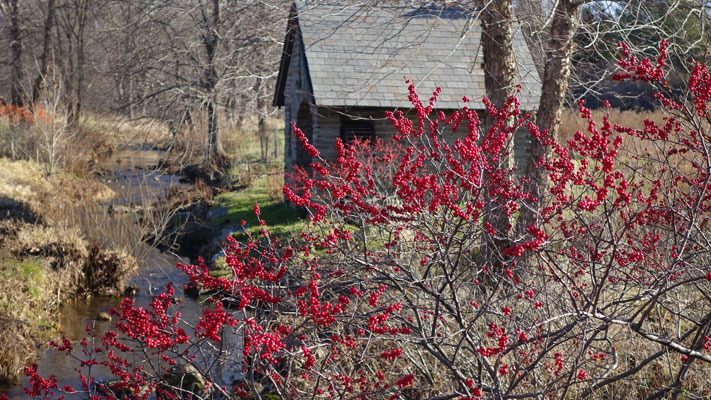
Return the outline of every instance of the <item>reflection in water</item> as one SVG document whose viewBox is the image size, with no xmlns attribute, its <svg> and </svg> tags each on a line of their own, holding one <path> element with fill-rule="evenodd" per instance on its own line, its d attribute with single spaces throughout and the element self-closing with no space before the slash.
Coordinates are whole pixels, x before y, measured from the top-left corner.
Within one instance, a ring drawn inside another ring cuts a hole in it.
<svg viewBox="0 0 711 400">
<path fill-rule="evenodd" d="M 100 164 L 102 168 L 112 171 L 124 170 L 133 168 L 144 169 L 152 169 L 159 165 L 160 162 L 165 153 L 159 150 L 143 149 L 120 149 L 114 152 L 110 158 L 103 160 Z"/>
<path fill-rule="evenodd" d="M 112 173 L 105 177 L 105 183 L 119 195 L 111 201 L 110 205 L 145 204 L 163 199 L 170 188 L 187 189 L 189 185 L 181 183 L 179 176 L 161 173 L 157 168 L 164 153 L 156 150 L 143 150 L 128 149 L 115 152 L 111 158 L 101 163 L 101 167 Z"/>
<path fill-rule="evenodd" d="M 179 177 L 175 175 L 168 175 L 152 171 L 136 170 L 122 170 L 113 172 L 113 179 L 105 183 L 119 195 L 110 201 L 110 205 L 145 204 L 154 201 L 164 199 L 167 192 L 170 188 L 187 189 L 189 185 L 181 183 Z"/>
</svg>

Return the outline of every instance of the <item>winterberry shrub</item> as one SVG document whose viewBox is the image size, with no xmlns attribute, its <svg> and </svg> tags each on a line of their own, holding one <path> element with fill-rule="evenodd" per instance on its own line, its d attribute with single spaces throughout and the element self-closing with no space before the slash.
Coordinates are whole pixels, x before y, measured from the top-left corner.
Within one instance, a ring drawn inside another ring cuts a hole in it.
<svg viewBox="0 0 711 400">
<path fill-rule="evenodd" d="M 637 59 L 623 44 L 618 79 L 634 79 L 653 86 L 668 117 L 662 126 L 648 120 L 643 127 L 625 127 L 608 120 L 594 121 L 582 102 L 579 111 L 589 127 L 564 144 L 537 128 L 512 97 L 500 110 L 484 100 L 494 122 L 483 132 L 477 112 L 467 106 L 449 116 L 435 110 L 439 89 L 424 103 L 409 84 L 415 119 L 396 111 L 389 116 L 398 133 L 391 142 L 338 143 L 338 160 L 326 161 L 296 126 L 293 132 L 314 160 L 308 171 L 299 171 L 283 191 L 289 202 L 308 211 L 310 229 L 285 243 L 276 239 L 263 224 L 261 233 L 241 243 L 229 238 L 226 263 L 233 269 L 231 278 L 212 277 L 204 263 L 181 267 L 198 286 L 215 294 L 196 326 L 188 328 L 174 309 L 172 288 L 155 299 L 148 311 L 126 301 L 118 312 L 117 333 L 108 333 L 98 346 L 85 346 L 85 366 L 103 362 L 135 396 L 147 397 L 146 384 L 166 397 L 264 398 L 267 393 L 285 398 L 444 398 L 586 398 L 627 396 L 705 396 L 711 353 L 711 278 L 708 225 L 711 214 L 711 155 L 709 150 L 711 79 L 707 66 L 695 62 L 686 97 L 670 90 L 664 79 L 667 42 L 663 42 L 657 60 Z M 525 129 L 548 150 L 546 158 L 530 161 L 545 172 L 546 186 L 540 200 L 523 191 L 525 180 L 501 162 L 515 130 Z M 205 382 L 199 393 L 173 385 L 166 388 L 165 373 L 175 364 L 191 363 Z M 224 382 L 210 361 L 220 358 L 238 366 L 243 378 L 237 382 Z M 52 379 L 42 380 L 30 369 L 33 395 L 63 392 Z M 534 224 L 516 227 L 517 213 L 531 204 L 541 204 Z M 646 144 L 644 153 L 629 152 L 623 144 L 629 138 Z M 159 358 L 149 365 L 129 362 L 127 353 Z M 227 331 L 240 336 L 241 346 L 221 347 Z M 456 139 L 444 139 L 443 128 L 461 133 Z M 512 223 L 502 228 L 486 222 L 502 218 Z M 88 377 L 80 390 L 94 391 Z M 71 344 L 61 344 L 60 350 L 71 351 Z M 485 257 L 479 250 L 489 245 Z"/>
</svg>

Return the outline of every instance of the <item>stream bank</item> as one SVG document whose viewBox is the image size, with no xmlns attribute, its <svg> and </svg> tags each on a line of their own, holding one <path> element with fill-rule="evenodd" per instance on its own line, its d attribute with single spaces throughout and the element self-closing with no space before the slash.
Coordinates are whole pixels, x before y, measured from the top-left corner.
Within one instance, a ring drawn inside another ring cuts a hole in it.
<svg viewBox="0 0 711 400">
<path fill-rule="evenodd" d="M 96 325 L 98 335 L 111 324 L 96 318 L 118 306 L 125 296 L 134 296 L 137 304 L 148 304 L 153 293 L 162 290 L 169 281 L 180 287 L 188 281 L 175 264 L 191 261 L 170 252 L 174 238 L 165 233 L 178 233 L 188 224 L 195 224 L 196 215 L 207 209 L 191 185 L 182 183 L 180 176 L 162 173 L 157 167 L 163 154 L 153 149 L 128 149 L 115 151 L 101 166 L 101 174 L 84 179 L 64 172 L 46 177 L 40 165 L 27 161 L 0 160 L 0 255 L 0 324 L 5 332 L 0 337 L 0 394 L 5 393 L 14 398 L 24 398 L 22 387 L 28 383 L 22 376 L 24 366 L 39 360 L 40 371 L 70 383 L 76 376 L 71 361 L 57 352 L 40 350 L 51 340 L 64 335 L 71 340 L 82 340 L 87 325 Z M 183 305 L 185 314 L 199 315 L 202 306 L 189 298 Z M 210 188 L 197 188 L 204 192 Z"/>
<path fill-rule="evenodd" d="M 221 254 L 219 244 L 227 235 L 244 233 L 240 221 L 246 219 L 248 232 L 259 227 L 253 213 L 254 202 L 260 202 L 264 207 L 266 220 L 274 227 L 277 234 L 285 234 L 294 230 L 299 219 L 299 212 L 281 203 L 281 181 L 270 175 L 262 175 L 246 191 L 222 193 L 213 207 L 213 189 L 203 183 L 203 179 L 189 179 L 177 174 L 166 173 L 163 164 L 165 153 L 149 146 L 116 148 L 107 159 L 98 162 L 97 171 L 90 179 L 81 179 L 68 174 L 56 183 L 43 175 L 40 166 L 32 166 L 36 171 L 29 180 L 37 183 L 38 187 L 13 179 L 21 188 L 12 193 L 4 188 L 0 179 L 0 195 L 23 205 L 8 214 L 22 217 L 31 225 L 55 224 L 59 218 L 65 226 L 87 243 L 86 257 L 96 261 L 112 257 L 92 256 L 91 249 L 126 249 L 125 254 L 135 260 L 130 268 L 120 268 L 114 284 L 80 268 L 71 273 L 85 280 L 92 275 L 92 284 L 106 289 L 88 290 L 76 285 L 56 289 L 54 276 L 38 279 L 49 286 L 38 288 L 23 288 L 26 293 L 46 293 L 48 297 L 32 304 L 50 304 L 42 318 L 38 318 L 43 332 L 21 346 L 18 334 L 11 344 L 0 345 L 0 352 L 13 346 L 25 357 L 13 364 L 15 369 L 21 375 L 23 365 L 37 361 L 40 376 L 55 375 L 60 384 L 78 385 L 75 361 L 54 350 L 40 350 L 44 344 L 63 335 L 74 342 L 86 337 L 86 326 L 92 326 L 98 338 L 112 327 L 112 322 L 103 320 L 111 309 L 118 307 L 124 297 L 132 297 L 138 306 L 147 306 L 155 293 L 161 292 L 170 281 L 179 289 L 188 283 L 187 275 L 175 267 L 177 263 L 189 263 L 202 254 L 211 262 Z M 202 314 L 204 304 L 178 290 L 175 298 L 188 322 Z M 26 398 L 23 389 L 29 383 L 26 377 L 10 386 L 0 387 L 0 393 L 15 398 Z M 17 260 L 19 267 L 6 271 L 7 275 L 22 276 L 32 273 L 33 269 L 23 264 L 24 260 Z M 67 277 L 69 270 L 48 264 L 40 270 Z M 225 383 L 234 382 L 236 376 L 229 366 L 221 373 Z M 55 205 L 49 210 L 43 208 L 51 196 L 62 200 L 63 208 Z M 91 373 L 99 380 L 111 377 L 108 372 L 97 369 Z M 30 163 L 22 161 L 5 161 L 9 163 L 20 163 L 17 171 L 25 170 Z M 161 242 L 157 246 L 146 244 L 156 239 Z M 72 237 L 54 232 L 54 237 Z M 88 205 L 78 210 L 76 206 L 83 203 Z M 0 171 L 8 167 L 0 163 Z M 64 180 L 77 181 L 70 185 Z M 174 171 L 187 172 L 185 168 Z"/>
<path fill-rule="evenodd" d="M 25 364 L 37 358 L 35 350 L 60 331 L 59 311 L 62 304 L 76 296 L 89 297 L 120 293 L 127 277 L 138 267 L 133 255 L 123 249 L 105 247 L 87 237 L 79 221 L 92 222 L 94 215 L 80 205 L 103 203 L 115 195 L 113 191 L 96 180 L 86 179 L 63 173 L 46 176 L 41 165 L 28 161 L 15 161 L 0 159 L 0 228 L 0 322 L 4 331 L 0 338 L 0 384 L 17 383 Z"/>
</svg>

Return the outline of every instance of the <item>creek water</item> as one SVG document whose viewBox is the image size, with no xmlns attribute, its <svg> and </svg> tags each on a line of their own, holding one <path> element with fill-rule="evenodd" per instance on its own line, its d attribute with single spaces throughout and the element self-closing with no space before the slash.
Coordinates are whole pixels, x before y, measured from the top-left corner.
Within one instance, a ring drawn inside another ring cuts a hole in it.
<svg viewBox="0 0 711 400">
<path fill-rule="evenodd" d="M 164 198 L 168 190 L 175 187 L 185 189 L 189 186 L 180 182 L 179 176 L 161 173 L 156 167 L 163 155 L 157 150 L 125 149 L 116 153 L 102 165 L 108 172 L 101 179 L 119 195 L 106 205 L 106 213 L 110 206 L 143 206 L 142 202 L 149 198 L 156 200 Z M 176 267 L 176 263 L 188 263 L 188 261 L 175 254 L 160 251 L 154 248 L 144 248 L 145 254 L 136 273 L 129 280 L 128 285 L 139 289 L 133 297 L 137 306 L 148 307 L 153 294 L 163 291 L 169 282 L 173 282 L 176 289 L 176 297 L 177 307 L 185 318 L 185 323 L 194 326 L 201 315 L 205 304 L 199 300 L 184 296 L 182 288 L 188 281 L 186 275 Z M 118 307 L 123 300 L 123 296 L 105 297 L 80 298 L 68 301 L 62 308 L 60 321 L 62 333 L 79 348 L 78 343 L 87 336 L 87 327 L 94 327 L 97 344 L 107 330 L 113 329 L 113 323 L 109 321 L 97 321 L 98 314 Z M 79 362 L 53 349 L 49 349 L 42 352 L 37 363 L 40 375 L 46 377 L 53 375 L 58 379 L 60 386 L 68 384 L 80 389 L 80 380 L 75 368 L 79 367 Z M 15 387 L 0 389 L 0 394 L 5 394 L 13 399 L 29 398 L 22 389 L 30 383 L 25 377 L 21 384 Z M 109 379 L 109 371 L 100 366 L 92 368 L 91 375 L 99 381 Z M 226 369 L 218 372 L 223 375 L 224 381 L 232 381 L 238 377 Z M 229 338 L 224 345 L 235 345 L 237 339 Z"/>
</svg>

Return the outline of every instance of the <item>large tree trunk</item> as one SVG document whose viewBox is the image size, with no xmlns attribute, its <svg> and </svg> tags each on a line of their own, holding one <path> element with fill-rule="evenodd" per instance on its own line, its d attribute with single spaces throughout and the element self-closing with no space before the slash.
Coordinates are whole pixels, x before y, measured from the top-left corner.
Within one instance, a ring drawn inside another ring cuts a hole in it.
<svg viewBox="0 0 711 400">
<path fill-rule="evenodd" d="M 11 79 L 11 104 L 20 107 L 24 105 L 24 99 L 22 87 L 22 81 L 23 77 L 22 68 L 22 53 L 21 34 L 19 10 L 19 0 L 2 0 L 1 5 L 3 14 L 10 19 L 9 34 L 11 53 L 12 76 Z"/>
<path fill-rule="evenodd" d="M 51 43 L 51 29 L 54 23 L 55 7 L 55 0 L 48 0 L 47 5 L 47 14 L 44 25 L 43 34 L 43 43 L 42 52 L 40 56 L 40 68 L 37 76 L 34 82 L 32 92 L 32 103 L 36 103 L 39 99 L 40 93 L 46 76 L 48 72 L 50 47 Z"/>
<path fill-rule="evenodd" d="M 510 96 L 516 94 L 516 62 L 513 41 L 514 37 L 513 28 L 513 13 L 512 0 L 493 0 L 487 3 L 481 14 L 482 42 L 486 94 L 489 100 L 498 108 L 502 107 Z M 501 264 L 496 260 L 501 260 L 500 250 L 508 245 L 503 238 L 510 227 L 510 219 L 501 204 L 496 204 L 488 195 L 485 201 L 485 221 L 491 224 L 498 233 L 494 236 L 487 238 L 483 245 L 482 253 L 485 259 L 492 263 L 495 268 Z M 498 160 L 491 161 L 499 166 L 493 168 L 510 169 L 511 163 L 513 138 L 510 138 L 505 149 Z M 487 115 L 484 125 L 484 136 L 493 125 L 493 119 Z"/>
<path fill-rule="evenodd" d="M 482 37 L 481 41 L 482 45 L 484 66 L 486 94 L 496 107 L 501 107 L 511 95 L 516 94 L 516 62 L 513 43 L 514 36 L 513 29 L 513 13 L 512 0 L 493 0 L 487 3 L 481 15 Z"/>
<path fill-rule="evenodd" d="M 541 131 L 547 130 L 550 135 L 556 135 L 560 124 L 560 120 L 571 70 L 571 59 L 575 46 L 573 38 L 578 28 L 580 1 L 559 0 L 556 4 L 550 25 L 548 43 L 546 48 L 545 67 L 542 85 L 542 94 L 540 98 L 538 111 L 536 115 L 536 123 Z M 524 189 L 532 193 L 536 198 L 540 199 L 546 184 L 543 171 L 535 167 L 539 160 L 547 155 L 541 141 L 534 138 L 531 143 L 525 175 L 528 179 Z M 519 231 L 524 232 L 527 226 L 536 223 L 541 202 L 537 201 L 526 205 L 521 211 L 518 226 Z"/>
</svg>

